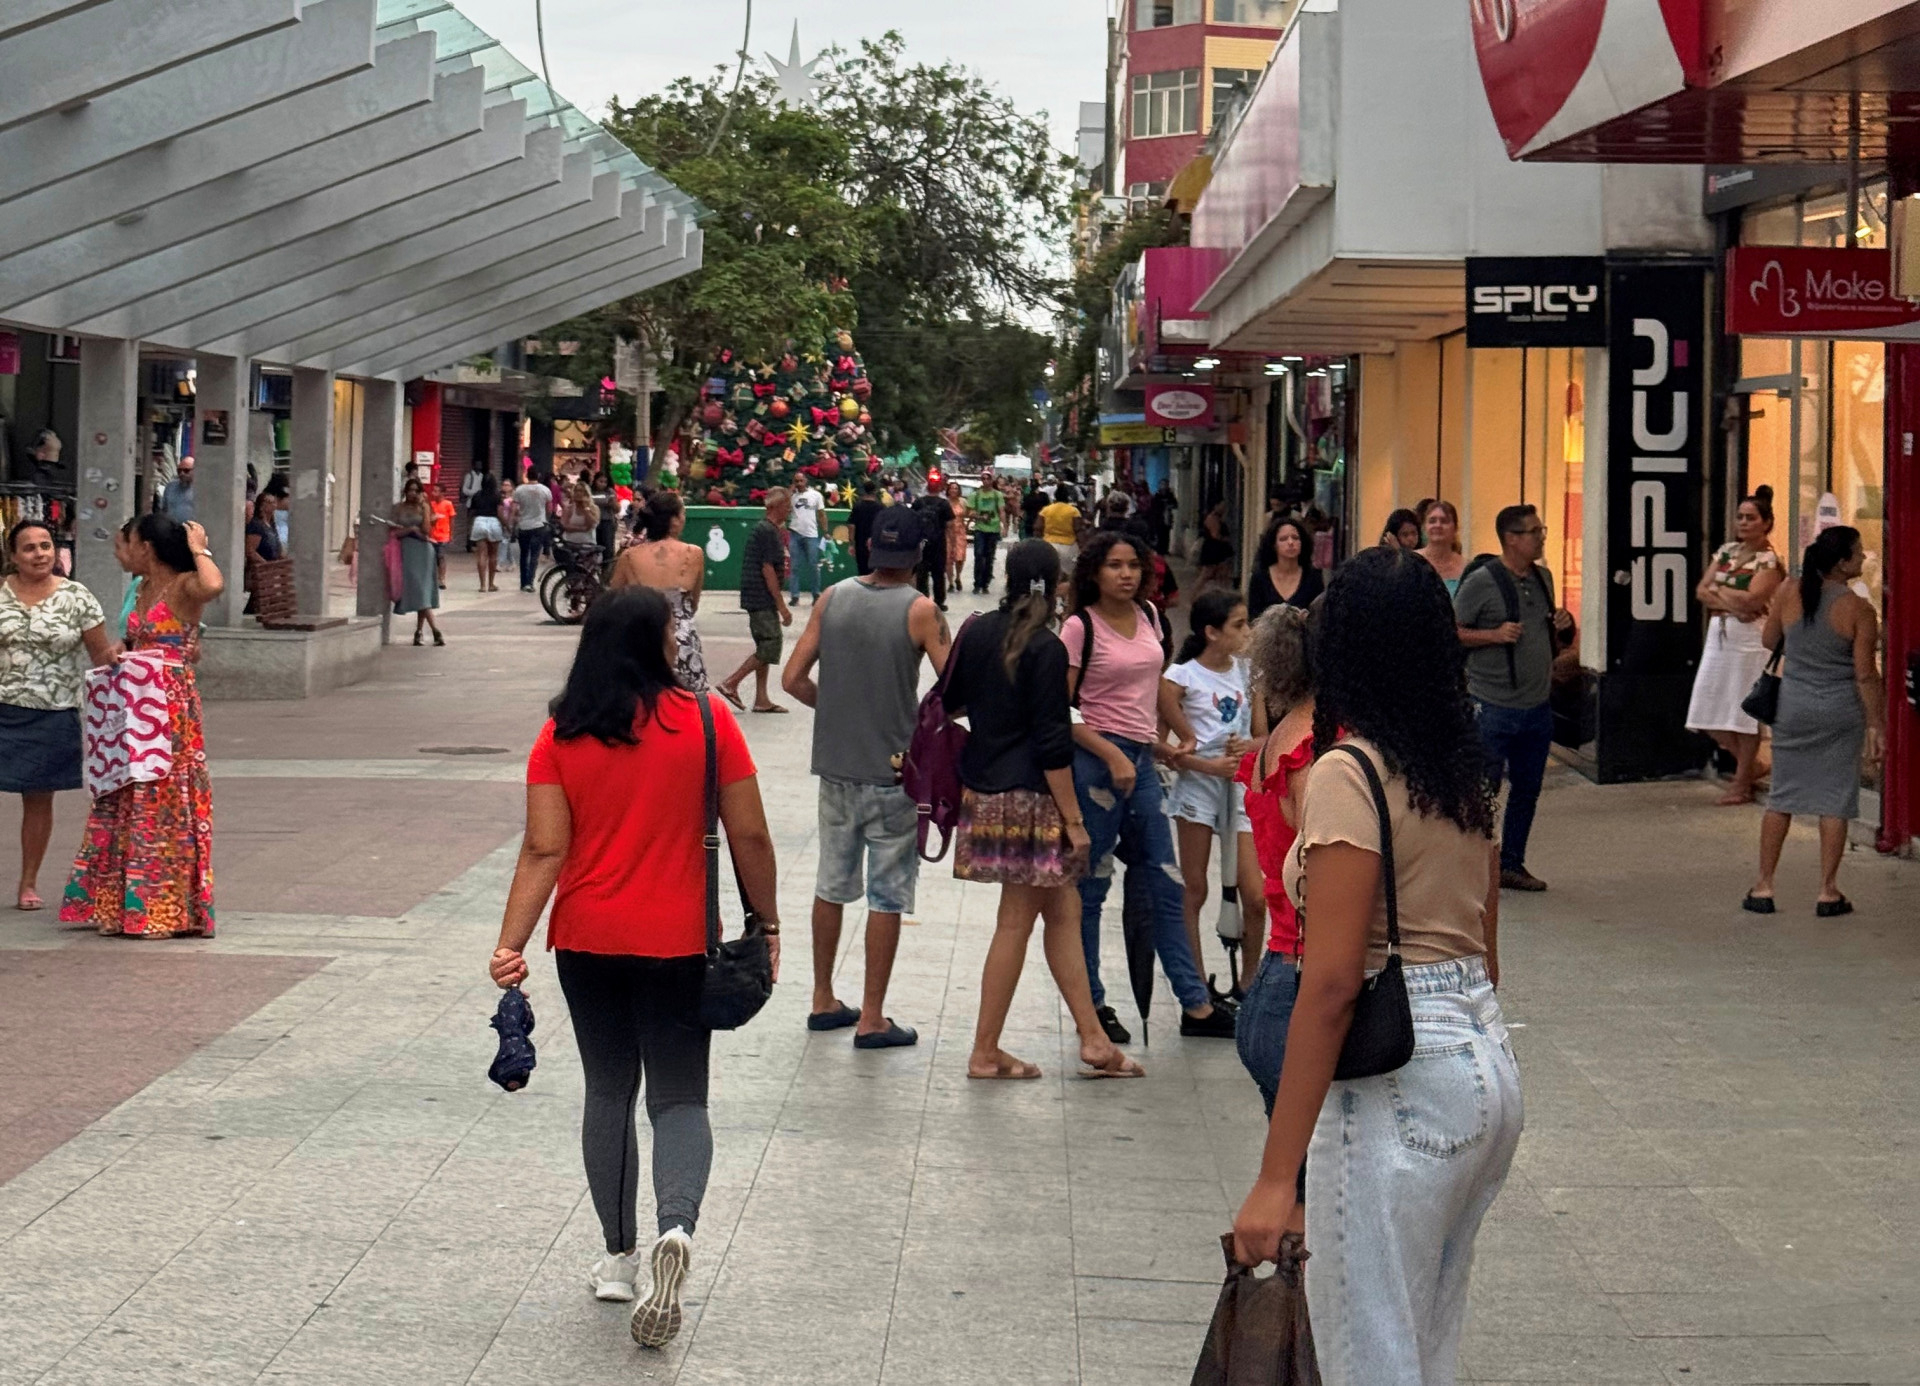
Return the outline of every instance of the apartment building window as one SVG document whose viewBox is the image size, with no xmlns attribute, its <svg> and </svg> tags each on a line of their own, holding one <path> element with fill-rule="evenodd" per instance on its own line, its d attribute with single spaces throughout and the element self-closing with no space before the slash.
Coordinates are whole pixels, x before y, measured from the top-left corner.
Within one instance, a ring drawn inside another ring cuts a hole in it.
<svg viewBox="0 0 1920 1386">
<path fill-rule="evenodd" d="M 1137 31 L 1200 23 L 1204 15 L 1204 0 L 1134 0 L 1134 19 L 1133 28 Z"/>
<path fill-rule="evenodd" d="M 1290 0 L 1213 0 L 1213 18 L 1215 23 L 1279 29 L 1283 27 Z"/>
<path fill-rule="evenodd" d="M 1212 70 L 1212 123 L 1215 128 L 1236 108 L 1247 100 L 1259 78 L 1260 72 L 1254 69 L 1216 68 Z"/>
<path fill-rule="evenodd" d="M 1185 69 L 1134 76 L 1132 83 L 1131 135 L 1136 138 L 1197 133 L 1200 128 L 1200 73 L 1198 69 Z"/>
</svg>

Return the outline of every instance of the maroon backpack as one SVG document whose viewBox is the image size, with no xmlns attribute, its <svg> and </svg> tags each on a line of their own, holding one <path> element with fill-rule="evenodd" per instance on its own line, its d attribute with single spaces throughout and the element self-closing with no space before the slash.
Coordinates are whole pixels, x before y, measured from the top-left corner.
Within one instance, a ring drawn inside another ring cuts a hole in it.
<svg viewBox="0 0 1920 1386">
<path fill-rule="evenodd" d="M 918 846 L 921 859 L 933 863 L 944 858 L 959 820 L 964 789 L 960 776 L 960 761 L 968 740 L 968 731 L 948 718 L 944 700 L 960 644 L 973 618 L 969 617 L 950 648 L 947 666 L 933 688 L 922 699 L 910 744 L 901 764 L 901 785 L 918 806 Z M 939 834 L 938 849 L 929 853 L 929 840 L 936 829 Z"/>
</svg>

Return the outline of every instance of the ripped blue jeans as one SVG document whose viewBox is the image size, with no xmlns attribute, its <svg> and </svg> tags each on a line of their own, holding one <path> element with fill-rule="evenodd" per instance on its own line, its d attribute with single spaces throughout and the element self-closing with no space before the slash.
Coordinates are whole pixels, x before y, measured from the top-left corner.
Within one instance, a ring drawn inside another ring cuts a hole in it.
<svg viewBox="0 0 1920 1386">
<path fill-rule="evenodd" d="M 1152 904 L 1154 946 L 1174 994 L 1184 1010 L 1198 1009 L 1209 1004 L 1208 991 L 1192 953 L 1185 926 L 1182 883 L 1152 750 L 1147 744 L 1102 734 L 1136 765 L 1135 789 L 1124 798 L 1116 793 L 1106 762 L 1082 747 L 1075 747 L 1073 769 L 1076 792 L 1090 839 L 1090 871 L 1080 882 L 1083 945 L 1094 1005 L 1106 1004 L 1099 968 L 1100 914 L 1113 880 L 1116 848 L 1124 850 L 1128 872 L 1140 871 L 1145 879 Z"/>
</svg>

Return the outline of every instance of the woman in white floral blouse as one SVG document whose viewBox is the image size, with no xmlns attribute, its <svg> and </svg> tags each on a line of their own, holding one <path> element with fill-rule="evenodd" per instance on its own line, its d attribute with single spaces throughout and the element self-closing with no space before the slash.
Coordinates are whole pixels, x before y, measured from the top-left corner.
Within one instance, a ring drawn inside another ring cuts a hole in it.
<svg viewBox="0 0 1920 1386">
<path fill-rule="evenodd" d="M 22 795 L 21 870 L 15 902 L 19 910 L 39 910 L 44 903 L 37 891 L 37 874 L 51 835 L 54 792 L 82 787 L 82 749 L 79 710 L 84 669 L 112 661 L 115 651 L 100 604 L 85 586 L 56 575 L 54 535 L 44 522 L 23 519 L 6 535 L 10 574 L 0 581 L 0 791 Z"/>
</svg>

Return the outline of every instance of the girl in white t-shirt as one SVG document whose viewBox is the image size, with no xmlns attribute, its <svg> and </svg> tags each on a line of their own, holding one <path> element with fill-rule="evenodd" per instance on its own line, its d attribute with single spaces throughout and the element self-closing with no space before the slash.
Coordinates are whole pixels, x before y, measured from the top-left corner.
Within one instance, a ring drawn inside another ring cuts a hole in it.
<svg viewBox="0 0 1920 1386">
<path fill-rule="evenodd" d="M 1243 920 L 1239 991 L 1250 985 L 1259 964 L 1265 891 L 1244 803 L 1244 790 L 1233 778 L 1250 742 L 1249 671 L 1244 653 L 1251 637 L 1245 600 L 1239 593 L 1212 587 L 1195 598 L 1190 614 L 1190 635 L 1160 683 L 1160 714 L 1169 725 L 1191 727 L 1195 749 L 1174 759 L 1178 774 L 1166 807 L 1175 829 L 1184 890 L 1185 923 L 1196 960 L 1202 957 L 1200 919 L 1210 894 L 1209 873 L 1213 838 L 1230 822 L 1237 849 L 1232 870 Z"/>
</svg>

